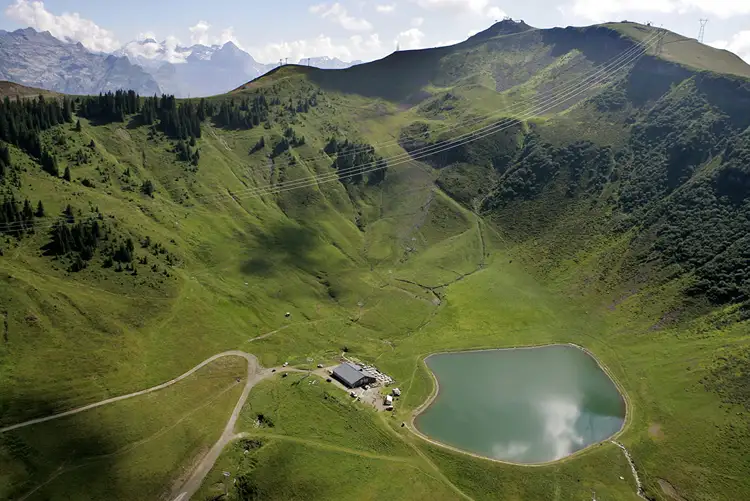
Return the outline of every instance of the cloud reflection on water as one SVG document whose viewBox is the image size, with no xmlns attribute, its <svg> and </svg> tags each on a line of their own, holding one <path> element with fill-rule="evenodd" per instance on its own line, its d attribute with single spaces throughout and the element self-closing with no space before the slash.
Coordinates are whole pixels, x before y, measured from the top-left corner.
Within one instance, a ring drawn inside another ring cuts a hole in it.
<svg viewBox="0 0 750 501">
<path fill-rule="evenodd" d="M 507 444 L 496 444 L 492 446 L 492 456 L 497 459 L 506 460 L 522 460 L 524 456 L 531 446 L 532 445 L 524 442 L 516 442 L 514 441 Z"/>
<path fill-rule="evenodd" d="M 560 459 L 573 453 L 584 446 L 584 437 L 577 433 L 576 424 L 581 414 L 581 410 L 579 404 L 571 400 L 555 399 L 553 398 L 539 403 L 538 408 L 544 422 L 544 440 L 554 451 L 554 460 Z"/>
</svg>

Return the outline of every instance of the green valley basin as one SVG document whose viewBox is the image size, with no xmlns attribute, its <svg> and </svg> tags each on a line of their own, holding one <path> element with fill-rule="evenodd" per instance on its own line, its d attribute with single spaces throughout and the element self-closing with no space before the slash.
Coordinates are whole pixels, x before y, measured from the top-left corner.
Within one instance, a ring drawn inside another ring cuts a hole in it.
<svg viewBox="0 0 750 501">
<path fill-rule="evenodd" d="M 580 348 L 570 345 L 552 345 L 540 347 L 433 354 L 425 359 L 438 384 L 437 395 L 415 419 L 414 425 L 420 433 L 435 441 L 488 458 L 523 464 L 543 463 L 561 459 L 592 444 L 608 439 L 622 428 L 626 411 L 625 402 L 617 387 L 592 356 Z"/>
</svg>

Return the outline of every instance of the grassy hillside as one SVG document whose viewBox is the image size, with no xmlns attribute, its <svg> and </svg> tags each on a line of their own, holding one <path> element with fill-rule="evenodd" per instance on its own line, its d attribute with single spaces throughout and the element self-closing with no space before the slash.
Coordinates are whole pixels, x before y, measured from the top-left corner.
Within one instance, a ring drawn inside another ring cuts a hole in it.
<svg viewBox="0 0 750 501">
<path fill-rule="evenodd" d="M 246 435 L 224 452 L 196 499 L 223 496 L 222 471 L 231 473 L 227 499 L 329 499 L 347 494 L 398 499 L 588 499 L 638 499 L 629 466 L 619 447 L 607 442 L 551 466 L 532 468 L 488 462 L 427 444 L 399 425 L 432 393 L 432 381 L 421 359 L 435 351 L 573 342 L 592 350 L 624 389 L 631 409 L 621 441 L 630 450 L 649 499 L 732 500 L 748 498 L 747 378 L 750 298 L 748 128 L 750 93 L 745 64 L 706 47 L 689 59 L 679 43 L 665 43 L 662 53 L 616 60 L 650 32 L 635 24 L 540 30 L 506 21 L 451 48 L 398 52 L 377 62 L 335 72 L 287 65 L 224 96 L 199 101 L 141 98 L 127 94 L 56 101 L 50 96 L 0 108 L 0 316 L 0 427 L 166 382 L 214 354 L 231 349 L 253 352 L 267 368 L 287 362 L 305 368 L 336 362 L 343 351 L 386 370 L 404 391 L 395 414 L 374 413 L 321 380 L 295 375 L 267 380 L 253 390 L 236 429 Z M 220 432 L 238 396 L 235 366 L 200 373 L 166 392 L 121 403 L 0 435 L 2 499 L 164 499 Z M 463 145 L 444 141 L 506 118 L 514 118 Z M 255 427 L 260 412 L 274 425 Z M 591 78 L 604 67 L 609 78 Z"/>
</svg>

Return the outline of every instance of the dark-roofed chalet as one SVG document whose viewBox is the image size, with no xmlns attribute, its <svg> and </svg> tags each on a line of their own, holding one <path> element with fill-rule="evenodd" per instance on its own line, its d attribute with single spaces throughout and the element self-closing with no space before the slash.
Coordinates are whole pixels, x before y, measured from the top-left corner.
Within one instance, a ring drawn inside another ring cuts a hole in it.
<svg viewBox="0 0 750 501">
<path fill-rule="evenodd" d="M 349 388 L 355 388 L 374 383 L 377 380 L 372 375 L 364 371 L 360 365 L 347 362 L 335 367 L 331 376 Z"/>
</svg>

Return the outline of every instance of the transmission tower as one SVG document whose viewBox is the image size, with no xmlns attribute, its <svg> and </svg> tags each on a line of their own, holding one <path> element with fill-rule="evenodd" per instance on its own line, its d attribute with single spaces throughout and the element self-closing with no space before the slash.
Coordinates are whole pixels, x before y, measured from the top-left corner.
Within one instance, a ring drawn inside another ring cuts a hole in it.
<svg viewBox="0 0 750 501">
<path fill-rule="evenodd" d="M 698 38 L 698 40 L 701 44 L 704 41 L 705 27 L 708 21 L 708 19 L 700 19 L 700 28 Z"/>
<path fill-rule="evenodd" d="M 663 49 L 664 42 L 664 38 L 666 33 L 660 25 L 660 28 L 658 29 L 659 33 L 657 44 L 655 48 L 655 53 L 657 56 L 660 55 Z"/>
</svg>

